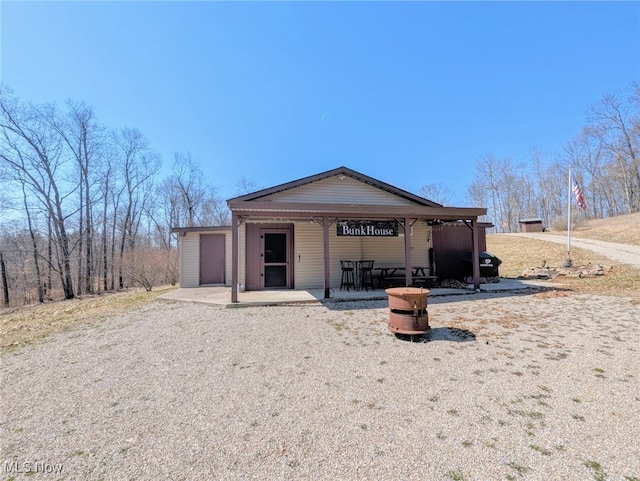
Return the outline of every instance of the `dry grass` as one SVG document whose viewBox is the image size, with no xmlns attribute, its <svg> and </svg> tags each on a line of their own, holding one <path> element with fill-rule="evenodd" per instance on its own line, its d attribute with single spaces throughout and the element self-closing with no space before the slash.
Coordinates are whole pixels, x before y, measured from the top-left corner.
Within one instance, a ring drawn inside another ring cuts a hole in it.
<svg viewBox="0 0 640 481">
<path fill-rule="evenodd" d="M 577 237 L 636 245 L 640 245 L 640 213 L 636 213 L 605 219 L 588 220 L 580 223 L 572 231 L 572 235 Z"/>
<path fill-rule="evenodd" d="M 609 259 L 598 255 L 591 251 L 572 247 L 571 255 L 574 266 L 601 265 L 610 267 L 604 276 L 592 277 L 558 277 L 552 282 L 560 283 L 566 288 L 575 293 L 612 295 L 640 298 L 640 270 L 624 265 L 615 264 Z M 562 265 L 566 258 L 566 246 L 550 242 L 510 236 L 487 235 L 487 250 L 501 259 L 500 273 L 501 277 L 515 278 L 521 275 L 527 268 L 538 267 L 543 265 L 557 267 Z M 610 234 L 607 241 L 615 241 L 616 237 Z M 585 231 L 589 234 L 594 231 Z"/>
<path fill-rule="evenodd" d="M 640 298 L 640 270 L 623 265 L 614 264 L 607 258 L 599 256 L 591 251 L 572 247 L 572 260 L 574 265 L 582 266 L 598 264 L 611 267 L 604 276 L 583 278 L 573 277 L 557 278 L 554 282 L 560 282 L 569 290 L 576 293 L 614 295 Z M 487 249 L 501 259 L 503 263 L 500 267 L 500 274 L 504 277 L 518 277 L 525 269 L 541 266 L 544 261 L 547 266 L 561 266 L 566 257 L 566 246 L 549 242 L 508 236 L 490 235 L 487 238 Z M 572 236 L 618 243 L 640 245 L 640 212 L 611 218 L 585 221 L 572 230 Z"/>
<path fill-rule="evenodd" d="M 88 296 L 65 301 L 55 301 L 41 305 L 0 310 L 0 348 L 5 348 L 22 344 L 44 337 L 52 333 L 64 330 L 81 323 L 99 322 L 113 315 L 139 308 L 153 300 L 159 295 L 174 288 L 162 288 L 148 293 L 142 289 Z"/>
</svg>

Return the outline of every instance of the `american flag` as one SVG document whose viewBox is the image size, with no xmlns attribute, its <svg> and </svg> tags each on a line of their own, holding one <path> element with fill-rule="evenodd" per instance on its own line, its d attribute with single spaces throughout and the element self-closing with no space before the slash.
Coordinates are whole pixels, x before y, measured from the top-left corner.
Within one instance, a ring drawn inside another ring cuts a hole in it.
<svg viewBox="0 0 640 481">
<path fill-rule="evenodd" d="M 573 180 L 573 192 L 578 206 L 584 210 L 586 209 L 586 205 L 582 189 L 581 188 L 575 179 L 574 177 Z"/>
</svg>

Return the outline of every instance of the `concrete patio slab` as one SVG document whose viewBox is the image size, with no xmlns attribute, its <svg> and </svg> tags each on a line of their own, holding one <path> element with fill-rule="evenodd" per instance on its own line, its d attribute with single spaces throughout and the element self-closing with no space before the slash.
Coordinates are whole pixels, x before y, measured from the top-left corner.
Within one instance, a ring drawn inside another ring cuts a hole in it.
<svg viewBox="0 0 640 481">
<path fill-rule="evenodd" d="M 179 288 L 161 295 L 156 298 L 163 301 L 177 301 L 203 303 L 216 305 L 224 307 L 238 307 L 303 303 L 321 303 L 327 301 L 386 300 L 387 296 L 384 289 L 380 289 L 365 291 L 343 291 L 332 289 L 330 299 L 324 299 L 324 289 L 296 290 L 273 290 L 242 292 L 238 295 L 238 303 L 231 303 L 231 287 L 198 287 L 196 288 Z M 479 293 L 502 292 L 552 288 L 558 285 L 544 281 L 509 279 L 501 279 L 499 283 L 481 284 Z M 433 297 L 438 296 L 471 295 L 476 293 L 471 284 L 465 288 L 431 288 L 429 295 Z"/>
</svg>

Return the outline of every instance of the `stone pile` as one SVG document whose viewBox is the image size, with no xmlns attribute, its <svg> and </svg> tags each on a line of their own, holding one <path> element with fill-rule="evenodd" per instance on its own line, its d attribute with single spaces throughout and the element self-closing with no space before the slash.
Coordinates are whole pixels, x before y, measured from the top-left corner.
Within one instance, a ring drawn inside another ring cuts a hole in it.
<svg viewBox="0 0 640 481">
<path fill-rule="evenodd" d="M 554 279 L 560 276 L 584 278 L 587 277 L 592 277 L 603 276 L 612 267 L 606 267 L 599 264 L 589 264 L 581 266 L 572 266 L 568 267 L 562 266 L 546 266 L 543 262 L 543 265 L 538 267 L 528 268 L 524 270 L 519 278 L 524 279 Z"/>
</svg>

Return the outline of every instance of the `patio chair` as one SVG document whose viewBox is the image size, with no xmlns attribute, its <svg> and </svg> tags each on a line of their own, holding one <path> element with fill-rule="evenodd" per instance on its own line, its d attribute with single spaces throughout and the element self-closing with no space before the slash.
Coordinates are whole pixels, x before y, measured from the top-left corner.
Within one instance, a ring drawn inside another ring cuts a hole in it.
<svg viewBox="0 0 640 481">
<path fill-rule="evenodd" d="M 354 274 L 355 266 L 353 261 L 342 260 L 340 261 L 341 267 L 341 283 L 340 289 L 341 291 L 344 287 L 348 292 L 350 288 L 356 289 Z"/>
<path fill-rule="evenodd" d="M 360 283 L 360 287 L 368 291 L 368 288 L 375 289 L 374 286 L 373 272 L 374 260 L 361 260 L 359 267 Z"/>
</svg>

